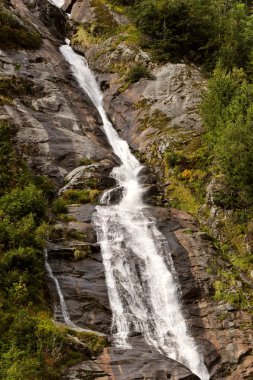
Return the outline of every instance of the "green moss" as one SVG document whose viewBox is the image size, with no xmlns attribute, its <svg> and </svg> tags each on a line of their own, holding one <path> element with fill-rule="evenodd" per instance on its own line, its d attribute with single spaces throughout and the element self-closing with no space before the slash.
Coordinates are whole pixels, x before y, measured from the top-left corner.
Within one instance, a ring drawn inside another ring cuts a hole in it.
<svg viewBox="0 0 253 380">
<path fill-rule="evenodd" d="M 91 248 L 88 244 L 87 246 L 81 246 L 80 248 L 76 248 L 74 251 L 73 256 L 74 254 L 74 258 L 76 261 L 81 260 L 83 259 L 91 253 Z"/>
<path fill-rule="evenodd" d="M 85 48 L 88 48 L 92 46 L 101 42 L 101 38 L 94 36 L 94 30 L 93 25 L 86 24 L 82 24 L 77 27 L 77 30 L 71 40 L 72 44 L 79 44 Z"/>
<path fill-rule="evenodd" d="M 183 230 L 183 233 L 190 235 L 191 235 L 195 232 L 193 230 L 189 228 L 190 229 L 187 229 Z"/>
<path fill-rule="evenodd" d="M 117 27 L 117 24 L 109 10 L 107 6 L 100 0 L 91 0 L 90 5 L 95 8 L 94 9 L 95 14 L 96 24 L 94 25 L 93 32 L 95 35 L 99 35 L 104 37 L 113 35 Z"/>
<path fill-rule="evenodd" d="M 6 76 L 0 75 L 0 96 L 1 96 L 0 100 L 2 104 L 4 103 L 11 104 L 13 98 L 27 95 L 31 95 L 33 92 L 33 82 L 30 80 L 26 78 L 18 77 L 14 75 L 10 76 Z"/>
<path fill-rule="evenodd" d="M 100 182 L 99 178 L 92 177 L 94 178 L 89 178 L 85 179 L 84 178 L 83 185 L 87 190 L 87 188 L 90 189 L 98 189 L 99 187 Z"/>
<path fill-rule="evenodd" d="M 10 97 L 2 95 L 0 95 L 0 106 L 4 105 L 4 104 L 8 105 L 12 105 L 13 103 L 12 99 Z"/>
<path fill-rule="evenodd" d="M 1 1 L 0 6 L 0 26 L 1 24 L 0 33 L 0 48 L 7 49 L 5 48 L 16 49 L 24 48 L 27 49 L 37 49 L 41 46 L 42 40 L 40 34 L 35 30 L 27 20 L 22 20 L 13 13 L 7 8 L 3 4 Z"/>
<path fill-rule="evenodd" d="M 62 198 L 68 203 L 66 204 L 77 203 L 95 203 L 97 202 L 100 191 L 95 189 L 89 190 L 90 189 L 86 189 L 84 190 L 68 190 L 63 193 Z"/>
<path fill-rule="evenodd" d="M 121 32 L 125 42 L 126 42 L 127 45 L 133 46 L 138 46 L 140 43 L 142 35 L 138 29 L 133 25 L 131 24 L 126 24 L 128 25 L 124 25 L 120 26 L 120 32 Z"/>
<path fill-rule="evenodd" d="M 93 160 L 89 158 L 85 157 L 80 160 L 80 165 L 82 165 L 86 166 L 90 165 L 94 163 L 94 160 Z"/>
<path fill-rule="evenodd" d="M 166 190 L 166 194 L 171 200 L 171 206 L 177 208 L 181 209 L 192 214 L 196 216 L 198 213 L 200 206 L 200 205 L 195 198 L 192 193 L 190 189 L 185 186 L 179 181 L 170 177 L 171 182 L 169 186 L 167 186 Z"/>
<path fill-rule="evenodd" d="M 75 240 L 84 241 L 86 237 L 85 234 L 77 230 L 73 229 L 67 229 L 65 233 L 64 232 L 64 237 L 67 239 L 73 239 Z"/>
<path fill-rule="evenodd" d="M 129 83 L 134 83 L 139 81 L 139 80 L 143 78 L 152 79 L 152 77 L 150 73 L 146 67 L 142 64 L 138 64 L 132 67 L 131 67 L 127 75 L 126 80 L 127 81 L 131 82 Z"/>
<path fill-rule="evenodd" d="M 85 345 L 89 350 L 91 352 L 92 356 L 96 356 L 100 354 L 104 348 L 108 345 L 107 339 L 105 337 L 96 335 L 95 333 L 89 332 L 75 332 L 71 331 L 70 333 L 78 337 Z"/>
<path fill-rule="evenodd" d="M 65 199 L 58 197 L 60 198 L 55 199 L 52 203 L 52 208 L 51 208 L 53 213 L 57 215 L 66 213 L 67 211 L 67 203 Z"/>
<path fill-rule="evenodd" d="M 170 127 L 170 121 L 171 119 L 169 117 L 159 110 L 155 110 L 153 113 L 147 112 L 147 113 L 143 119 L 141 119 L 141 123 L 139 129 L 140 130 L 144 130 L 148 128 L 152 128 L 157 129 L 164 132 Z M 150 106 L 144 103 L 144 107 L 148 110 Z M 140 104 L 136 106 L 140 108 L 141 108 L 143 103 Z"/>
</svg>

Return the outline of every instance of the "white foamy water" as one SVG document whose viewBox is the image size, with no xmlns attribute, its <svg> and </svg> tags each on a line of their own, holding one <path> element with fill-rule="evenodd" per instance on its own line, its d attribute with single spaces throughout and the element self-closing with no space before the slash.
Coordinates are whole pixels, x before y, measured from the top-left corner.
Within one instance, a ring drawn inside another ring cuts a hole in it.
<svg viewBox="0 0 253 380">
<path fill-rule="evenodd" d="M 63 294 L 60 284 L 57 278 L 54 274 L 51 266 L 48 260 L 48 253 L 47 249 L 44 249 L 44 253 L 45 267 L 48 275 L 54 284 L 59 298 L 60 304 L 60 310 L 63 321 L 67 326 L 75 330 L 85 332 L 90 332 L 94 333 L 99 336 L 105 336 L 105 334 L 90 330 L 91 329 L 85 329 L 78 326 L 71 320 Z M 54 318 L 57 320 L 57 317 L 55 312 Z"/>
<path fill-rule="evenodd" d="M 119 204 L 115 206 L 98 206 L 94 218 L 94 223 L 101 248 L 111 309 L 113 314 L 113 323 L 112 327 L 116 346 L 123 348 L 131 348 L 127 338 L 131 332 L 141 332 L 148 343 L 166 356 L 178 361 L 187 367 L 202 380 L 208 380 L 209 376 L 202 357 L 197 348 L 193 338 L 189 335 L 179 300 L 176 275 L 170 251 L 165 238 L 158 230 L 154 219 L 150 216 L 149 211 L 142 200 L 143 189 L 137 178 L 142 166 L 132 154 L 127 143 L 120 138 L 110 122 L 103 107 L 103 97 L 94 75 L 89 68 L 85 59 L 74 52 L 69 45 L 64 45 L 60 49 L 65 58 L 69 63 L 72 71 L 80 86 L 93 102 L 101 116 L 105 133 L 114 152 L 120 159 L 122 165 L 113 169 L 112 175 L 123 190 L 123 195 Z M 110 201 L 110 190 L 104 195 L 104 199 Z"/>
<path fill-rule="evenodd" d="M 55 6 L 59 7 L 59 8 L 63 6 L 65 2 L 65 0 L 51 0 L 49 1 L 55 5 Z"/>
<path fill-rule="evenodd" d="M 60 304 L 60 308 L 62 316 L 64 323 L 65 323 L 70 327 L 76 328 L 77 327 L 71 320 L 68 312 L 67 309 L 66 303 L 61 289 L 58 279 L 54 276 L 53 271 L 48 261 L 48 253 L 46 249 L 44 249 L 44 255 L 46 271 L 47 271 L 49 277 L 50 277 L 54 284 L 59 298 Z"/>
</svg>

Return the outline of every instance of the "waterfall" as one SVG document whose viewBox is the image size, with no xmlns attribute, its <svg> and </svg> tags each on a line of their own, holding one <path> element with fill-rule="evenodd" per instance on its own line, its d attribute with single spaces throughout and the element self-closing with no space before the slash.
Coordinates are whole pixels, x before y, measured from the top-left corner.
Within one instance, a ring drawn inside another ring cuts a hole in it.
<svg viewBox="0 0 253 380">
<path fill-rule="evenodd" d="M 54 284 L 59 298 L 60 304 L 60 308 L 62 316 L 63 319 L 67 326 L 75 328 L 78 327 L 72 322 L 68 313 L 66 304 L 60 285 L 58 279 L 54 276 L 53 271 L 48 261 L 48 254 L 47 249 L 44 249 L 44 254 L 45 264 L 46 270 L 50 279 L 52 280 Z"/>
<path fill-rule="evenodd" d="M 130 332 L 142 333 L 147 343 L 166 356 L 175 360 L 186 366 L 202 380 L 208 380 L 209 376 L 201 355 L 198 351 L 195 342 L 188 332 L 179 301 L 176 275 L 170 251 L 165 238 L 156 227 L 155 219 L 150 216 L 148 207 L 142 201 L 143 189 L 138 179 L 138 175 L 142 167 L 138 160 L 133 156 L 127 143 L 120 138 L 110 122 L 103 107 L 103 97 L 95 78 L 84 58 L 75 53 L 69 45 L 63 45 L 60 49 L 71 69 L 82 90 L 89 96 L 101 116 L 105 133 L 114 152 L 120 158 L 121 166 L 114 168 L 111 174 L 123 191 L 122 201 L 116 206 L 109 205 L 97 206 L 94 218 L 94 223 L 102 253 L 110 304 L 113 315 L 112 327 L 114 335 L 115 345 L 121 348 L 132 348 L 127 339 Z M 110 199 L 106 194 L 103 199 Z"/>
<path fill-rule="evenodd" d="M 65 1 L 66 0 L 50 0 L 50 2 L 59 8 L 60 8 L 64 5 Z"/>
<path fill-rule="evenodd" d="M 59 298 L 60 304 L 60 309 L 62 318 L 65 324 L 72 329 L 79 331 L 91 333 L 95 334 L 98 336 L 105 337 L 105 334 L 93 330 L 81 328 L 71 321 L 67 308 L 67 306 L 60 286 L 59 282 L 57 278 L 54 274 L 50 264 L 49 265 L 48 257 L 48 253 L 47 249 L 44 249 L 43 254 L 44 252 L 44 258 L 46 271 L 49 277 L 52 281 L 54 284 Z M 57 319 L 55 314 L 54 316 L 55 320 Z"/>
</svg>

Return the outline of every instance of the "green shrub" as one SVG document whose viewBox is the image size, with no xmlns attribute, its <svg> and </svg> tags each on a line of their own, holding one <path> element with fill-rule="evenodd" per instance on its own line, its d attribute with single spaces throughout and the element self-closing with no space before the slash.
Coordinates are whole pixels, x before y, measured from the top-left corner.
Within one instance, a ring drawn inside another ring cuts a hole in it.
<svg viewBox="0 0 253 380">
<path fill-rule="evenodd" d="M 62 196 L 63 198 L 68 204 L 73 203 L 93 203 L 97 202 L 100 191 L 95 189 L 91 189 L 93 190 L 68 190 L 64 192 Z"/>
<path fill-rule="evenodd" d="M 67 211 L 67 203 L 65 199 L 58 197 L 60 198 L 55 199 L 52 203 L 52 212 L 57 215 L 59 214 L 66 213 Z"/>
<path fill-rule="evenodd" d="M 97 336 L 97 335 L 91 332 L 79 332 L 81 333 L 76 333 L 76 334 L 78 337 L 86 346 L 90 351 L 92 355 L 93 356 L 97 355 L 101 353 L 104 347 L 106 347 L 107 343 L 106 338 L 104 337 Z"/>
<path fill-rule="evenodd" d="M 131 68 L 126 78 L 126 80 L 132 83 L 138 82 L 141 78 L 146 78 L 151 79 L 152 77 L 148 70 L 145 66 L 141 64 L 137 64 L 137 65 Z"/>
<path fill-rule="evenodd" d="M 45 197 L 43 195 L 42 191 L 38 190 L 35 185 L 31 183 L 27 185 L 24 189 L 20 188 L 16 188 L 4 195 L 0 199 L 0 210 L 7 216 L 12 220 L 16 220 L 26 216 L 31 213 L 37 218 L 43 218 L 45 213 L 46 203 Z"/>
</svg>

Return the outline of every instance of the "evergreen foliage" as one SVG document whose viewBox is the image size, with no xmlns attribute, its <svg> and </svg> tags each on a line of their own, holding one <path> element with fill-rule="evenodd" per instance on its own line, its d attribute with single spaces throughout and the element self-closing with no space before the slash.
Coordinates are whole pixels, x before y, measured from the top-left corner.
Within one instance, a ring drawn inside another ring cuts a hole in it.
<svg viewBox="0 0 253 380">
<path fill-rule="evenodd" d="M 212 77 L 209 81 L 207 94 L 205 94 L 201 109 L 207 131 L 207 136 L 211 149 L 212 153 L 217 161 L 218 169 L 225 174 L 227 184 L 230 188 L 230 194 L 233 199 L 228 206 L 241 207 L 250 207 L 253 197 L 253 173 L 252 169 L 253 155 L 253 88 L 252 84 L 248 82 L 242 69 L 235 68 L 231 71 L 224 70 L 219 65 L 214 72 Z"/>
<path fill-rule="evenodd" d="M 240 67 L 249 68 L 252 63 L 253 17 L 250 12 L 250 4 L 246 1 L 229 0 L 225 2 L 220 0 L 144 0 L 138 1 L 114 0 L 114 3 L 128 6 L 128 11 L 131 17 L 139 29 L 145 36 L 142 41 L 143 47 L 147 48 L 151 50 L 155 59 L 159 61 L 165 61 L 170 60 L 175 61 L 183 59 L 200 64 L 204 64 L 206 70 L 210 71 L 215 65 L 218 59 L 220 59 L 224 67 L 231 69 L 235 65 Z"/>
</svg>

